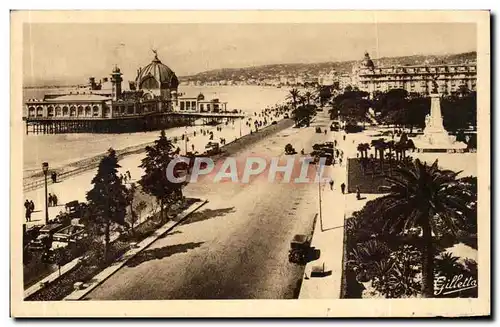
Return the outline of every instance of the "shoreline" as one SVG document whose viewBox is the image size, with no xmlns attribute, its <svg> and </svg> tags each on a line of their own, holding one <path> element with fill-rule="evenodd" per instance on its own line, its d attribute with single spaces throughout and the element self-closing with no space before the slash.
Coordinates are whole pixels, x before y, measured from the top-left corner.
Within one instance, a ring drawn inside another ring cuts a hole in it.
<svg viewBox="0 0 500 327">
<path fill-rule="evenodd" d="M 101 159 L 106 155 L 106 151 L 97 155 L 70 163 L 58 168 L 54 169 L 58 175 L 58 182 L 69 177 L 97 168 Z M 256 132 L 244 134 L 240 137 L 237 137 L 233 140 L 220 147 L 223 153 L 215 156 L 218 157 L 226 154 L 228 148 L 230 153 L 237 142 L 239 147 L 245 146 L 270 135 L 273 132 L 263 133 L 270 130 L 271 127 L 279 126 L 283 129 L 290 126 L 283 127 L 285 121 L 290 121 L 293 126 L 293 120 L 279 117 L 276 125 L 269 124 L 261 128 Z M 38 172 L 23 177 L 23 191 L 25 192 L 33 190 L 43 186 L 44 182 L 44 174 L 39 170 Z M 146 146 L 154 145 L 154 141 L 133 145 L 120 149 L 115 149 L 117 155 L 120 160 L 128 156 L 145 152 Z M 173 143 L 175 146 L 181 143 L 181 136 L 177 136 L 177 143 Z M 191 132 L 185 134 L 191 138 L 195 134 Z M 245 141 L 247 138 L 251 141 L 242 144 L 238 141 Z M 217 126 L 211 126 L 210 130 L 215 129 Z M 199 126 L 205 129 L 208 126 Z M 174 136 L 170 137 L 166 136 L 172 140 Z M 273 131 L 279 129 L 274 127 Z"/>
</svg>

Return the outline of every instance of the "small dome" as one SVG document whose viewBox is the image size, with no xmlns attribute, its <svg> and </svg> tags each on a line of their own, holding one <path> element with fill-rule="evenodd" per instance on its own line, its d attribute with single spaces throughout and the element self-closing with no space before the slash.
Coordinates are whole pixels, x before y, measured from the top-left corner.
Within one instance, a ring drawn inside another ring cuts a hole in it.
<svg viewBox="0 0 500 327">
<path fill-rule="evenodd" d="M 177 89 L 179 82 L 177 77 L 173 71 L 167 66 L 162 63 L 155 53 L 155 56 L 151 63 L 139 71 L 136 80 L 139 89 L 159 89 L 157 88 L 166 89 Z"/>
<path fill-rule="evenodd" d="M 370 57 L 368 52 L 365 52 L 364 58 L 362 62 L 362 64 L 365 68 L 374 69 L 375 67 L 374 63 L 373 62 Z"/>
</svg>

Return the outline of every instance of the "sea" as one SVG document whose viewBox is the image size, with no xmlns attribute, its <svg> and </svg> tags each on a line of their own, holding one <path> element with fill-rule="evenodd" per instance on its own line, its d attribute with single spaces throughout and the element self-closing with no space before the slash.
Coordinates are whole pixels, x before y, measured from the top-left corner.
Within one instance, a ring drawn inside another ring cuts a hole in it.
<svg viewBox="0 0 500 327">
<path fill-rule="evenodd" d="M 23 169 L 25 173 L 39 170 L 42 162 L 49 162 L 52 168 L 56 168 L 103 153 L 109 148 L 120 149 L 154 141 L 159 135 L 158 131 L 144 132 L 121 134 L 98 134 L 84 133 L 62 134 L 23 134 Z M 281 88 L 262 86 L 179 86 L 179 93 L 194 94 L 204 93 L 206 99 L 217 98 L 222 102 L 227 102 L 227 110 L 239 109 L 250 114 L 284 102 L 288 92 L 287 88 Z M 48 93 L 64 91 L 64 88 L 25 88 L 23 92 L 23 102 L 31 98 L 43 99 L 44 94 Z M 177 132 L 173 130 L 168 134 Z"/>
</svg>

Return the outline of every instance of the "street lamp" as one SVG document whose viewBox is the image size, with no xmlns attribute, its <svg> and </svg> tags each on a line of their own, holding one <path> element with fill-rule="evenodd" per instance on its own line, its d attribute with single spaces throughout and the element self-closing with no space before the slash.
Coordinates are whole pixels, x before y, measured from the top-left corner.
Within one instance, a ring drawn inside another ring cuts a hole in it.
<svg viewBox="0 0 500 327">
<path fill-rule="evenodd" d="M 49 166 L 48 162 L 43 162 L 42 164 L 42 168 L 45 178 L 45 224 L 47 225 L 49 221 L 48 208 L 48 197 L 47 180 L 47 176 L 49 168 Z"/>
<path fill-rule="evenodd" d="M 321 189 L 321 178 L 322 176 L 321 172 L 322 166 L 321 168 L 321 163 L 318 163 L 317 167 L 318 169 L 318 185 L 319 203 L 319 210 L 320 228 L 322 233 L 323 231 L 322 210 L 322 206 Z"/>
</svg>

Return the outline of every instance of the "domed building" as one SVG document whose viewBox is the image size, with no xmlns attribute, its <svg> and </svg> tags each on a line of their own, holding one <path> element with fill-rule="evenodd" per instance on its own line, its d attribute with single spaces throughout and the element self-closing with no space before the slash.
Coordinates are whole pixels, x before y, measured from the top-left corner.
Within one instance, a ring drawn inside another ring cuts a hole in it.
<svg viewBox="0 0 500 327">
<path fill-rule="evenodd" d="M 159 97 L 163 100 L 170 100 L 176 97 L 179 82 L 175 73 L 166 65 L 161 62 L 156 52 L 154 52 L 155 56 L 151 63 L 143 68 L 139 68 L 135 82 L 138 89 L 143 91 L 146 96 L 148 94 L 152 97 Z"/>
<path fill-rule="evenodd" d="M 362 62 L 362 68 L 368 69 L 371 70 L 375 69 L 375 66 L 368 52 L 365 52 L 363 61 Z"/>
<path fill-rule="evenodd" d="M 123 75 L 119 67 L 115 65 L 111 71 L 110 77 L 105 77 L 97 83 L 94 77 L 89 77 L 88 85 L 81 85 L 71 90 L 46 94 L 43 99 L 28 99 L 25 103 L 26 134 L 30 126 L 33 133 L 40 133 L 99 132 L 104 133 L 111 133 L 141 131 L 181 125 L 190 121 L 176 118 L 172 115 L 183 113 L 214 113 L 225 112 L 227 103 L 215 98 L 207 100 L 203 94 L 179 96 L 178 91 L 179 81 L 175 73 L 158 58 L 157 52 L 153 50 L 154 58 L 147 66 L 138 69 L 135 81 L 129 81 L 129 90 L 122 89 Z"/>
</svg>

